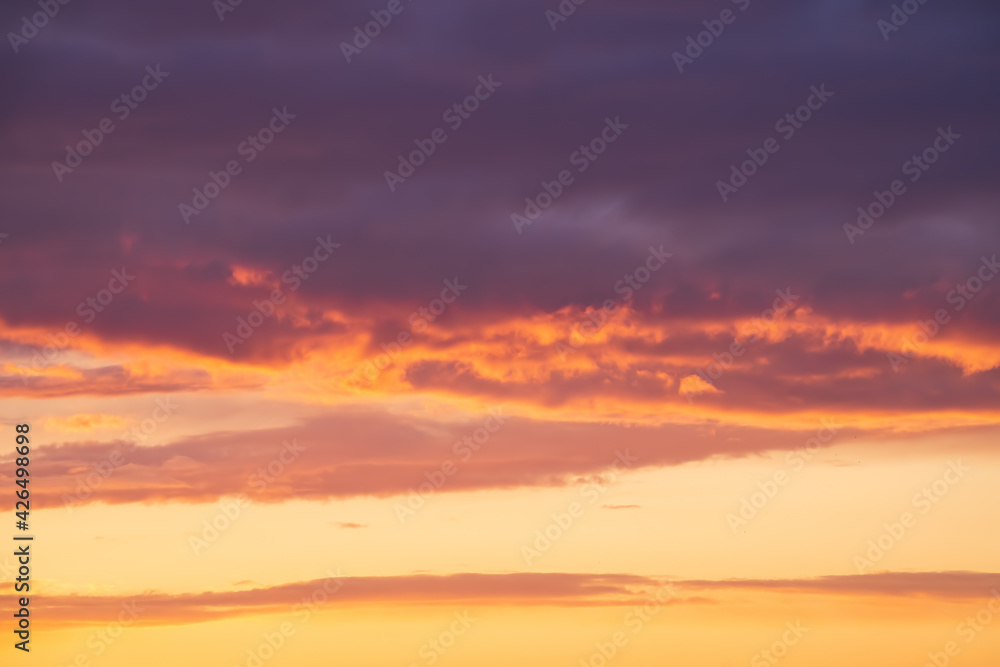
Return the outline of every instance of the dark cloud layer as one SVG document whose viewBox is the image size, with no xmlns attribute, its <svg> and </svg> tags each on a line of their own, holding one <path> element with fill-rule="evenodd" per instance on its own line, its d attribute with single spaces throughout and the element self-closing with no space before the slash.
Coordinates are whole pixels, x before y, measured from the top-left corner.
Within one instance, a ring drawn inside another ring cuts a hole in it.
<svg viewBox="0 0 1000 667">
<path fill-rule="evenodd" d="M 123 267 L 137 277 L 84 331 L 111 343 L 163 344 L 209 356 L 275 364 L 289 363 L 317 345 L 328 349 L 367 337 L 370 352 L 405 326 L 407 314 L 439 294 L 441 280 L 457 278 L 469 287 L 441 325 L 464 333 L 428 344 L 445 351 L 503 320 L 601 304 L 619 278 L 642 264 L 651 245 L 675 253 L 632 302 L 640 322 L 652 326 L 704 326 L 759 315 L 782 287 L 802 295 L 798 306 L 832 322 L 912 325 L 948 305 L 948 294 L 1000 250 L 996 189 L 999 97 L 982 83 L 997 78 L 996 5 L 985 2 L 929 3 L 885 41 L 876 22 L 891 13 L 891 2 L 848 1 L 718 3 L 589 2 L 552 31 L 538 3 L 412 3 L 348 64 L 340 46 L 377 6 L 360 2 L 242 5 L 220 22 L 210 2 L 67 4 L 36 37 L 0 58 L 6 88 L 0 107 L 0 233 L 0 319 L 12 328 L 62 329 Z M 868 405 L 884 411 L 991 410 L 999 390 L 995 370 L 970 374 L 952 359 L 914 359 L 901 374 L 891 373 L 884 352 L 799 334 L 755 348 L 753 355 L 718 381 L 722 393 L 699 396 L 701 405 L 767 411 L 811 403 L 833 412 Z M 677 382 L 699 368 L 662 357 L 704 358 L 729 345 L 728 336 L 679 333 L 659 339 L 615 333 L 606 350 L 639 356 L 635 362 L 596 361 L 593 372 L 548 370 L 544 381 L 496 381 L 464 361 L 416 360 L 397 364 L 409 388 L 558 405 L 591 397 L 681 403 Z M 139 382 L 110 367 L 88 370 L 79 379 L 3 377 L 5 394 L 119 393 L 210 386 L 206 377 L 174 377 Z M 313 249 L 319 236 L 342 245 L 265 325 L 231 355 L 221 337 Z M 849 243 L 842 226 L 902 174 L 903 163 L 933 143 L 939 128 L 951 128 L 962 137 L 863 235 Z M 608 117 L 629 125 L 534 224 L 517 233 L 509 218 L 571 162 L 571 153 L 600 133 Z M 157 65 L 170 74 L 73 172 L 57 183 L 51 164 L 111 112 L 110 104 Z M 296 117 L 189 225 L 177 209 L 231 159 L 241 160 L 238 145 L 267 123 L 275 107 Z M 985 288 L 937 341 L 989 345 L 1000 332 L 997 282 Z M 437 127 L 447 127 L 448 140 L 406 182 L 390 193 L 382 174 Z M 715 183 L 773 135 L 782 148 L 724 204 Z M 724 8 L 734 8 L 737 20 L 680 74 L 673 54 Z M 502 84 L 455 130 L 441 114 L 474 91 L 481 74 Z M 777 130 L 775 122 L 804 103 L 817 85 L 834 93 L 790 139 Z M 36 6 L 27 2 L 6 6 L 0 25 L 13 31 Z M 238 279 L 248 270 L 268 276 L 268 285 Z M 350 323 L 330 320 L 329 311 L 342 312 Z"/>
<path fill-rule="evenodd" d="M 351 64 L 345 62 L 338 45 L 377 7 L 357 2 L 242 5 L 220 23 L 209 3 L 67 5 L 36 37 L 0 62 L 6 86 L 0 121 L 5 242 L 0 270 L 0 317 L 12 325 L 61 326 L 113 268 L 132 267 L 140 277 L 93 329 L 105 338 L 165 343 L 224 357 L 220 336 L 264 291 L 225 282 L 235 264 L 281 273 L 309 252 L 317 235 L 329 235 L 346 249 L 295 296 L 311 307 L 403 315 L 433 296 L 442 278 L 458 275 L 474 286 L 455 313 L 476 320 L 599 302 L 620 274 L 639 265 L 647 245 L 665 243 L 677 258 L 637 302 L 675 317 L 706 318 L 754 313 L 776 287 L 795 283 L 822 315 L 906 322 L 936 309 L 949 285 L 970 275 L 982 254 L 1000 251 L 995 192 L 998 97 L 981 83 L 997 77 L 996 6 L 978 1 L 927 5 L 886 43 L 875 24 L 892 10 L 879 2 L 755 2 L 681 75 L 670 55 L 730 3 L 601 3 L 594 0 L 552 32 L 538 3 L 411 3 Z M 508 216 L 567 164 L 571 151 L 598 134 L 606 117 L 620 117 L 630 127 L 523 236 L 516 234 Z M 901 164 L 949 125 L 963 137 L 852 247 L 841 226 L 900 174 Z M 231 158 L 244 138 L 265 125 L 275 105 L 298 117 L 190 226 L 182 221 L 177 206 Z M 388 192 L 382 173 L 442 122 L 443 111 L 472 92 L 478 76 L 491 74 L 503 84 L 395 194 Z M 822 83 L 836 93 L 727 204 L 714 187 L 734 163 L 775 133 L 774 121 L 806 101 L 811 86 Z M 146 66 L 160 64 L 171 75 L 61 184 L 50 164 L 109 112 L 109 102 L 139 82 Z M 266 328 L 241 352 L 259 357 L 320 327 L 282 322 Z M 996 338 L 996 291 L 962 324 L 984 339 Z M 6 7 L 3 26 L 13 30 L 34 3 Z"/>
</svg>

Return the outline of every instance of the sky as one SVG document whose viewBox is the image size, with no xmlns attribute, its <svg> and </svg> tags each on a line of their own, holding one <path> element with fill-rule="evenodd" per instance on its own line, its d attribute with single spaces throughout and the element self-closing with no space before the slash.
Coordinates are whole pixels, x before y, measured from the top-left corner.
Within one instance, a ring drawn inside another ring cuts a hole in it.
<svg viewBox="0 0 1000 667">
<path fill-rule="evenodd" d="M 5 665 L 239 667 L 576 665 L 993 667 L 1000 658 L 1000 503 L 1000 346 L 1000 234 L 997 4 L 980 0 L 798 0 L 460 2 L 456 0 L 83 2 L 16 0 L 0 9 L 0 206 L 0 477 L 6 533 L 31 536 L 30 652 L 16 649 L 16 541 L 0 557 Z M 28 425 L 30 528 L 16 529 L 17 435 Z"/>
</svg>

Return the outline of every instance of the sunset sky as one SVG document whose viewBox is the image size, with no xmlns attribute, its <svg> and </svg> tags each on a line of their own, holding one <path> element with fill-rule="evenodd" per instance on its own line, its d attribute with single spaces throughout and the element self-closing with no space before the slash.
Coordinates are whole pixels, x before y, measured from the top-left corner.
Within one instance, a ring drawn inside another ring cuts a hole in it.
<svg viewBox="0 0 1000 667">
<path fill-rule="evenodd" d="M 0 10 L 7 45 L 0 61 L 0 486 L 3 490 L 1 664 L 64 667 L 588 666 L 994 667 L 1000 662 L 1000 263 L 999 6 L 985 0 L 797 0 L 461 2 L 457 0 L 75 2 L 16 0 Z M 15 424 L 30 424 L 31 652 L 14 649 L 15 576 Z"/>
</svg>

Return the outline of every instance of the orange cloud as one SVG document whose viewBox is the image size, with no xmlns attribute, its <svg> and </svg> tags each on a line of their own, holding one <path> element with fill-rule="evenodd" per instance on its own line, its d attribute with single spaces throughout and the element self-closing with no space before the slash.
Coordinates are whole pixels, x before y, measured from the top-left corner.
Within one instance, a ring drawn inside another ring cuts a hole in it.
<svg viewBox="0 0 1000 667">
<path fill-rule="evenodd" d="M 665 588 L 672 592 L 667 604 L 725 604 L 726 597 L 709 598 L 697 593 L 708 591 L 721 593 L 746 589 L 785 594 L 892 598 L 921 597 L 942 600 L 970 600 L 1000 597 L 1000 573 L 948 572 L 883 573 L 783 580 L 681 580 L 625 574 L 546 573 L 461 573 L 445 575 L 410 575 L 375 577 L 344 577 L 331 571 L 328 578 L 253 589 L 178 594 L 144 593 L 132 596 L 39 595 L 34 606 L 54 625 L 104 624 L 128 604 L 139 610 L 140 625 L 183 624 L 258 614 L 290 612 L 319 606 L 450 605 L 457 603 L 499 606 L 615 607 L 643 604 Z"/>
<path fill-rule="evenodd" d="M 101 429 L 119 429 L 126 425 L 126 420 L 118 416 L 103 414 L 78 414 L 68 417 L 50 417 L 45 420 L 45 425 L 48 429 L 69 432 L 83 432 Z"/>
</svg>

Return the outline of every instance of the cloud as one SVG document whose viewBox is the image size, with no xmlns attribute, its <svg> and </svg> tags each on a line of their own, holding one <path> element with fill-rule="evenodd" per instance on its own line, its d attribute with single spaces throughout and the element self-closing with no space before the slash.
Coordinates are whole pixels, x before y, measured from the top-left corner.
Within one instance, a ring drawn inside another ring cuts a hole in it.
<svg viewBox="0 0 1000 667">
<path fill-rule="evenodd" d="M 619 451 L 636 459 L 633 468 L 666 466 L 718 456 L 741 457 L 775 449 L 800 447 L 821 428 L 819 423 L 805 431 L 703 424 L 623 425 L 508 417 L 502 406 L 462 421 L 446 422 L 357 405 L 349 408 L 334 408 L 291 427 L 220 432 L 184 437 L 156 447 L 132 447 L 132 443 L 70 442 L 34 448 L 33 471 L 47 482 L 33 493 L 45 506 L 95 502 L 104 503 L 213 502 L 222 497 L 246 494 L 255 502 L 403 495 L 427 481 L 427 473 L 441 470 L 445 461 L 451 461 L 454 471 L 439 492 L 569 485 L 602 478 Z M 75 491 L 97 461 L 120 460 L 119 464 L 81 499 Z M 492 413 L 503 422 L 489 422 L 497 430 L 476 450 L 468 443 Z M 285 442 L 296 442 L 301 451 L 277 467 Z M 262 485 L 262 470 L 272 479 Z M 111 456 L 120 450 L 120 459 Z"/>
<path fill-rule="evenodd" d="M 1000 585 L 1000 574 L 964 571 L 942 572 L 885 572 L 861 575 L 835 575 L 806 579 L 781 579 L 777 580 L 737 579 L 719 581 L 699 580 L 686 581 L 685 585 L 699 589 L 748 589 L 846 595 L 897 596 L 922 596 L 944 599 L 970 599 L 989 598 Z"/>
<path fill-rule="evenodd" d="M 46 429 L 67 432 L 83 432 L 102 429 L 119 429 L 125 426 L 126 420 L 119 416 L 103 414 L 78 414 L 67 417 L 50 417 L 45 420 Z"/>
<path fill-rule="evenodd" d="M 442 279 L 458 276 L 471 287 L 441 325 L 479 328 L 521 317 L 599 305 L 653 245 L 667 244 L 675 257 L 634 299 L 635 310 L 668 326 L 708 325 L 758 314 L 776 289 L 793 283 L 816 313 L 833 321 L 911 325 L 931 315 L 986 254 L 1000 251 L 990 113 L 998 102 L 974 83 L 989 78 L 997 46 L 987 28 L 997 9 L 982 3 L 939 9 L 934 25 L 913 21 L 889 52 L 874 26 L 880 12 L 861 2 L 837 8 L 816 0 L 779 8 L 754 7 L 685 75 L 676 72 L 671 56 L 706 18 L 697 3 L 586 8 L 573 15 L 574 28 L 552 33 L 535 3 L 420 8 L 348 66 L 337 46 L 368 13 L 306 1 L 257 10 L 247 7 L 221 25 L 206 5 L 184 1 L 158 11 L 150 24 L 125 3 L 114 1 L 86 15 L 65 14 L 45 30 L 46 49 L 29 49 L 1 67 L 10 88 L 0 110 L 0 193 L 9 211 L 0 280 L 0 317 L 8 327 L 59 331 L 122 265 L 135 272 L 137 280 L 90 323 L 87 333 L 107 343 L 164 346 L 214 358 L 280 365 L 317 341 L 331 347 L 370 338 L 387 322 L 395 326 L 434 296 Z M 852 247 L 841 228 L 900 172 L 903 162 L 930 142 L 941 124 L 952 124 L 964 138 Z M 222 344 L 222 333 L 233 328 L 309 250 L 317 235 L 330 235 L 345 251 L 320 269 L 234 356 Z M 593 163 L 523 237 L 514 233 L 509 216 L 569 163 L 569 156 L 598 132 L 609 115 L 631 125 L 620 141 Z M 445 123 L 441 115 L 489 72 L 504 84 L 395 195 L 382 176 L 415 141 Z M 775 121 L 804 102 L 811 86 L 825 83 L 836 94 L 727 205 L 719 201 L 714 184 L 772 134 Z M 171 74 L 62 184 L 56 182 L 50 167 L 154 61 Z M 276 104 L 298 117 L 190 226 L 176 212 L 267 118 Z M 1000 321 L 996 289 L 961 314 L 963 337 L 983 344 L 995 340 Z M 947 62 L 919 46 L 930 32 Z M 40 252 L 52 260 L 44 273 L 35 270 Z M 100 239 L 100 252 L 77 251 Z"/>
<path fill-rule="evenodd" d="M 707 591 L 718 593 L 748 589 L 782 593 L 866 597 L 927 597 L 940 600 L 969 600 L 989 598 L 1000 584 L 1000 574 L 972 572 L 924 572 L 834 576 L 792 580 L 682 580 L 622 574 L 525 573 L 490 574 L 408 575 L 377 577 L 349 577 L 330 572 L 330 578 L 243 590 L 174 594 L 148 592 L 133 596 L 41 595 L 35 605 L 56 625 L 103 624 L 119 612 L 123 603 L 133 603 L 141 610 L 139 623 L 151 625 L 196 623 L 257 614 L 294 613 L 320 606 L 449 605 L 457 604 L 495 606 L 615 607 L 645 604 L 667 585 L 673 593 L 667 604 L 725 604 L 725 597 L 707 598 L 696 593 Z"/>
</svg>

